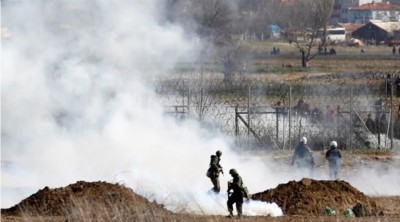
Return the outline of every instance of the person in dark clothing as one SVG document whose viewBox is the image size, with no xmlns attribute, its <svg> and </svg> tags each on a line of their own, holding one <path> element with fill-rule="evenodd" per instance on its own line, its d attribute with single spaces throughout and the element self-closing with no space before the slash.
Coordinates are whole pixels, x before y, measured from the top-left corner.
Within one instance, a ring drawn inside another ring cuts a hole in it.
<svg viewBox="0 0 400 222">
<path fill-rule="evenodd" d="M 374 105 L 375 113 L 375 118 L 376 126 L 378 129 L 380 124 L 377 123 L 379 123 L 379 119 L 381 115 L 382 110 L 383 112 L 384 103 L 382 98 L 379 98 L 379 99 L 375 101 Z"/>
<path fill-rule="evenodd" d="M 381 117 L 379 122 L 380 124 L 380 133 L 385 133 L 387 132 L 388 124 L 386 117 L 386 115 L 384 112 Z"/>
<path fill-rule="evenodd" d="M 395 81 L 395 83 L 397 90 L 396 89 L 397 93 L 397 97 L 400 97 L 400 76 L 398 76 Z M 400 47 L 399 48 L 400 50 Z"/>
<path fill-rule="evenodd" d="M 373 119 L 372 120 L 372 116 L 369 112 L 368 117 L 366 121 L 366 126 L 368 130 L 372 133 L 375 133 L 376 129 L 375 128 L 375 123 Z"/>
<path fill-rule="evenodd" d="M 307 144 L 307 139 L 306 137 L 302 137 L 299 143 L 296 147 L 293 155 L 291 164 L 292 166 L 296 165 L 297 168 L 304 173 L 308 173 L 308 176 L 313 177 L 314 159 L 310 149 Z"/>
<path fill-rule="evenodd" d="M 392 86 L 391 79 L 391 75 L 387 75 L 386 86 L 387 93 L 387 97 L 390 97 L 391 96 Z"/>
<path fill-rule="evenodd" d="M 220 188 L 219 175 L 221 172 L 223 175 L 223 170 L 220 164 L 220 158 L 222 154 L 222 153 L 219 149 L 216 153 L 216 155 L 211 155 L 211 158 L 209 168 L 207 171 L 207 176 L 211 179 L 211 183 L 212 181 L 214 187 L 212 189 L 215 193 L 219 193 L 220 192 Z"/>
<path fill-rule="evenodd" d="M 239 219 L 242 215 L 242 209 L 244 197 L 243 188 L 244 188 L 242 179 L 240 175 L 238 173 L 236 169 L 230 169 L 229 174 L 233 177 L 232 181 L 228 182 L 228 191 L 227 189 L 228 194 L 228 198 L 227 205 L 229 213 L 229 217 L 233 217 L 233 204 L 237 203 L 236 204 L 236 208 Z M 230 192 L 233 191 L 232 193 Z"/>
<path fill-rule="evenodd" d="M 341 153 L 339 149 L 337 147 L 337 143 L 336 141 L 332 141 L 330 144 L 330 147 L 325 156 L 329 164 L 329 175 L 331 179 L 336 179 L 338 178 L 338 174 L 341 163 Z"/>
<path fill-rule="evenodd" d="M 325 123 L 327 128 L 333 128 L 334 126 L 335 114 L 335 110 L 328 105 L 326 106 L 325 119 Z"/>
<path fill-rule="evenodd" d="M 315 106 L 313 110 L 311 112 L 312 120 L 311 118 L 313 124 L 314 123 L 321 123 L 323 120 L 323 115 L 324 115 L 322 111 L 319 107 Z"/>
<path fill-rule="evenodd" d="M 393 55 L 396 54 L 396 48 L 394 44 L 392 48 L 392 53 Z"/>
</svg>

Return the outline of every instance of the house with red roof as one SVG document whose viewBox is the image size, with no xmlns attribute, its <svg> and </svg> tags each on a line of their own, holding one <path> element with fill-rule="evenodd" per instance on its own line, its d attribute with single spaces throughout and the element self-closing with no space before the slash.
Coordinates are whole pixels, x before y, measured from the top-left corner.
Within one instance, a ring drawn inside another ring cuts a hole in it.
<svg viewBox="0 0 400 222">
<path fill-rule="evenodd" d="M 348 17 L 348 22 L 353 23 L 367 24 L 370 20 L 391 21 L 400 21 L 400 6 L 396 4 L 392 4 L 389 2 L 373 2 L 349 8 Z"/>
</svg>

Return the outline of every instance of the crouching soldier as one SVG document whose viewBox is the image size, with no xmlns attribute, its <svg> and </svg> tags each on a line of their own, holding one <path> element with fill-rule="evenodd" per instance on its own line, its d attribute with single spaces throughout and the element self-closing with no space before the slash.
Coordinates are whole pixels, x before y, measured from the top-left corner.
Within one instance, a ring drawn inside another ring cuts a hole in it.
<svg viewBox="0 0 400 222">
<path fill-rule="evenodd" d="M 233 204 L 236 203 L 236 208 L 239 219 L 242 215 L 242 208 L 244 200 L 244 197 L 247 197 L 248 193 L 244 193 L 245 191 L 247 192 L 247 188 L 243 187 L 243 182 L 241 177 L 236 170 L 237 169 L 230 169 L 229 174 L 233 177 L 233 181 L 228 182 L 228 191 L 227 189 L 228 194 L 228 198 L 227 205 L 229 213 L 229 217 L 233 217 Z M 231 194 L 231 190 L 233 191 Z"/>
</svg>

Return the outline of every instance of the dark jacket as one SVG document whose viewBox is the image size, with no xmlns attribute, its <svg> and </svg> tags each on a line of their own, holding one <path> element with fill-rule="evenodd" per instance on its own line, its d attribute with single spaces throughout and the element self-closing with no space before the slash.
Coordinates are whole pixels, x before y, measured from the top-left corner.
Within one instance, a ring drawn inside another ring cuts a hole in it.
<svg viewBox="0 0 400 222">
<path fill-rule="evenodd" d="M 335 160 L 337 159 L 341 159 L 341 155 L 340 151 L 337 147 L 331 146 L 329 150 L 327 152 L 325 156 L 325 158 L 329 161 Z"/>
<path fill-rule="evenodd" d="M 305 162 L 306 162 L 312 165 L 314 165 L 314 160 L 310 149 L 307 145 L 303 143 L 300 143 L 296 146 L 295 151 L 292 157 L 292 166 L 296 161 Z"/>
</svg>

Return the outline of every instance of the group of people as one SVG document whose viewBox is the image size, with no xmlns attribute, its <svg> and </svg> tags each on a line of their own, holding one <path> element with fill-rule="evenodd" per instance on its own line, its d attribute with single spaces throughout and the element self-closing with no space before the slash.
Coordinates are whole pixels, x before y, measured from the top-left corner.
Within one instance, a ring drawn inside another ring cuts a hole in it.
<svg viewBox="0 0 400 222">
<path fill-rule="evenodd" d="M 244 186 L 243 181 L 237 170 L 232 168 L 228 173 L 232 176 L 232 180 L 228 182 L 228 197 L 227 206 L 229 213 L 228 217 L 233 217 L 233 205 L 236 204 L 237 215 L 240 219 L 242 215 L 242 207 L 244 202 L 244 198 L 250 198 L 246 187 Z M 307 172 L 310 177 L 312 177 L 315 163 L 310 147 L 307 144 L 307 137 L 302 137 L 296 147 L 293 155 L 291 164 L 304 172 Z M 207 171 L 207 177 L 209 177 L 213 185 L 212 192 L 219 193 L 221 189 L 219 179 L 220 172 L 223 174 L 223 169 L 220 163 L 222 153 L 219 149 L 214 155 L 211 155 L 210 165 Z M 341 163 L 341 154 L 336 141 L 331 141 L 329 148 L 324 156 L 328 162 L 329 168 L 329 174 L 331 179 L 337 179 L 339 170 Z"/>
<path fill-rule="evenodd" d="M 243 181 L 237 170 L 232 168 L 229 172 L 233 179 L 228 182 L 228 197 L 227 206 L 229 213 L 229 217 L 233 217 L 233 204 L 237 203 L 236 204 L 236 208 L 238 217 L 242 217 L 242 208 L 244 200 L 244 197 L 247 197 L 247 188 L 243 185 Z M 212 191 L 216 193 L 220 193 L 220 187 L 219 176 L 221 172 L 223 175 L 223 169 L 220 164 L 220 160 L 222 153 L 219 149 L 215 155 L 211 155 L 210 165 L 206 176 L 210 178 L 213 185 Z"/>
<path fill-rule="evenodd" d="M 292 157 L 291 165 L 297 167 L 301 172 L 310 177 L 313 177 L 313 171 L 315 166 L 315 162 L 310 148 L 307 144 L 307 137 L 302 137 L 299 142 L 295 149 L 294 153 Z M 326 153 L 325 157 L 328 162 L 329 168 L 329 175 L 331 179 L 337 179 L 339 170 L 341 163 L 341 153 L 339 149 L 336 141 L 331 141 L 329 148 Z"/>
<path fill-rule="evenodd" d="M 386 84 L 386 96 L 389 97 L 391 96 L 392 90 L 392 77 L 391 75 L 387 75 Z M 395 84 L 396 88 L 397 89 L 393 88 L 393 95 L 399 97 L 400 97 L 400 74 L 399 77 L 398 75 L 394 81 L 394 86 Z M 400 47 L 399 48 L 400 50 Z"/>
<path fill-rule="evenodd" d="M 309 104 L 307 103 L 302 99 L 300 99 L 297 104 L 293 107 L 293 111 L 297 114 L 300 115 L 305 118 L 310 120 L 313 123 L 324 123 L 328 127 L 333 127 L 336 113 L 334 108 L 328 105 L 326 106 L 325 113 L 317 106 L 316 107 L 315 105 L 313 109 L 311 109 Z"/>
<path fill-rule="evenodd" d="M 369 113 L 366 121 L 365 124 L 368 130 L 372 133 L 386 133 L 388 126 L 388 122 L 386 116 L 386 114 L 384 113 L 379 116 L 377 114 L 375 120 L 372 119 L 372 115 L 373 114 Z"/>
<path fill-rule="evenodd" d="M 329 50 L 329 53 L 327 47 L 325 46 L 319 45 L 318 48 L 318 54 L 321 55 L 336 55 L 336 52 L 335 48 L 331 47 Z"/>
<path fill-rule="evenodd" d="M 272 51 L 269 53 L 274 56 L 275 55 L 279 55 L 280 54 L 280 50 L 278 46 L 278 49 L 277 47 L 273 47 Z"/>
<path fill-rule="evenodd" d="M 393 55 L 396 54 L 396 47 L 394 44 L 392 48 L 392 53 Z M 400 55 L 400 47 L 398 47 L 398 52 Z"/>
</svg>

